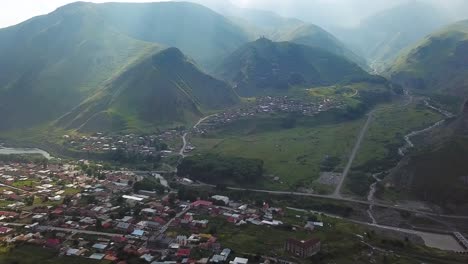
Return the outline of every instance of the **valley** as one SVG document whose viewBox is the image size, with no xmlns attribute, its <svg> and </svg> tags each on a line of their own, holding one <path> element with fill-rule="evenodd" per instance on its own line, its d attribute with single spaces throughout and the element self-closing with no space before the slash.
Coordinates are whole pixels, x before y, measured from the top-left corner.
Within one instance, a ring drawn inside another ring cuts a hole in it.
<svg viewBox="0 0 468 264">
<path fill-rule="evenodd" d="M 315 25 L 309 20 L 282 16 L 266 10 L 246 8 L 216 1 L 202 4 L 192 2 L 114 3 L 75 2 L 0 30 L 0 263 L 35 263 L 35 258 L 46 263 L 204 264 L 211 263 L 247 264 L 364 263 L 375 264 L 466 263 L 468 248 L 468 164 L 468 78 L 468 20 L 455 21 L 446 5 L 414 1 L 391 3 L 362 17 L 355 23 Z"/>
</svg>

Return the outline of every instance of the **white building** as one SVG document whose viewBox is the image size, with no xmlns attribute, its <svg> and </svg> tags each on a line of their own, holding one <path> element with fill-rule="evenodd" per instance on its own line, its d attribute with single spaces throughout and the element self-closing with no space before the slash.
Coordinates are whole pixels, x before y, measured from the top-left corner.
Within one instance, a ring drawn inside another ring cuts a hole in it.
<svg viewBox="0 0 468 264">
<path fill-rule="evenodd" d="M 229 199 L 227 196 L 215 195 L 211 197 L 213 199 L 218 201 L 222 201 L 227 205 L 228 205 L 230 200 Z"/>
<path fill-rule="evenodd" d="M 230 261 L 230 264 L 246 264 L 248 263 L 248 259 L 244 258 L 237 257 L 232 261 Z"/>
</svg>

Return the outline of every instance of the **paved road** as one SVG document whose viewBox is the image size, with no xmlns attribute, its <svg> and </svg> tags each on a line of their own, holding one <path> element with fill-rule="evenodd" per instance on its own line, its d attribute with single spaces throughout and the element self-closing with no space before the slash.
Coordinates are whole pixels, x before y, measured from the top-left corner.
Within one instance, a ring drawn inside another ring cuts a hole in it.
<svg viewBox="0 0 468 264">
<path fill-rule="evenodd" d="M 182 137 L 183 145 L 180 150 L 179 153 L 179 155 L 183 158 L 185 158 L 185 154 L 184 153 L 186 149 L 187 143 L 187 142 L 186 138 L 188 134 L 189 133 L 185 132 Z"/>
<path fill-rule="evenodd" d="M 86 234 L 93 235 L 105 236 L 110 237 L 121 236 L 125 236 L 125 234 L 115 233 L 110 233 L 94 231 L 77 229 L 69 228 L 65 228 L 50 226 L 42 226 L 40 225 L 36 227 L 38 228 L 38 229 L 46 231 L 46 230 L 57 231 Z M 180 212 L 173 218 L 166 223 L 158 232 L 158 235 L 164 233 L 168 228 L 173 221 L 189 211 L 190 210 L 190 206 Z M 1 222 L 0 221 L 0 225 L 13 226 L 20 226 L 18 227 L 26 226 L 26 224 L 17 223 Z"/>
<path fill-rule="evenodd" d="M 332 196 L 337 197 L 341 197 L 341 189 L 344 182 L 348 174 L 354 160 L 359 149 L 363 139 L 368 129 L 370 123 L 373 118 L 373 115 L 374 111 L 371 111 L 368 115 L 368 117 L 364 125 L 361 129 L 357 139 L 351 153 L 347 163 L 342 173 L 339 183 L 338 183 Z"/>
<path fill-rule="evenodd" d="M 288 195 L 309 197 L 313 197 L 333 200 L 340 201 L 356 203 L 366 205 L 370 205 L 377 206 L 385 208 L 395 209 L 409 212 L 418 214 L 434 216 L 456 219 L 464 219 L 468 220 L 468 216 L 462 215 L 452 215 L 440 214 L 424 211 L 417 210 L 389 204 L 375 202 L 371 202 L 362 200 L 358 200 L 350 198 L 316 194 L 296 192 L 280 191 L 276 191 L 256 189 L 252 189 L 232 187 L 227 187 L 227 189 L 241 191 L 248 191 L 255 192 L 272 194 L 281 195 Z M 214 185 L 206 185 L 204 186 L 214 187 Z"/>
<path fill-rule="evenodd" d="M 27 191 L 22 189 L 9 185 L 4 184 L 0 184 L 0 187 L 4 187 L 16 190 L 27 193 L 30 193 Z"/>
<path fill-rule="evenodd" d="M 169 227 L 172 222 L 176 219 L 180 217 L 184 214 L 188 212 L 191 208 L 189 205 L 187 208 L 186 208 L 182 211 L 178 213 L 175 217 L 170 220 L 158 231 L 157 236 L 162 234 L 166 232 L 166 231 Z"/>
<path fill-rule="evenodd" d="M 84 230 L 68 228 L 64 228 L 49 226 L 38 226 L 38 229 L 49 230 L 66 232 L 79 233 L 84 234 L 95 235 L 112 237 L 119 236 L 124 236 L 124 234 L 114 233 L 109 233 L 94 231 Z"/>
</svg>

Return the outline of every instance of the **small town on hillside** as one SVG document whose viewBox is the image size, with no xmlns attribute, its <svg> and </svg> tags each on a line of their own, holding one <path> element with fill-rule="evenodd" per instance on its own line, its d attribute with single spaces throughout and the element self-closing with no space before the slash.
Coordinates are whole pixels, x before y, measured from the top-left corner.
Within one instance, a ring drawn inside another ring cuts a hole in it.
<svg viewBox="0 0 468 264">
<path fill-rule="evenodd" d="M 245 107 L 228 110 L 214 115 L 204 122 L 199 125 L 194 132 L 201 134 L 204 134 L 210 131 L 243 118 L 255 117 L 267 114 L 286 114 L 290 113 L 299 114 L 306 116 L 314 116 L 318 114 L 335 108 L 339 108 L 343 106 L 341 102 L 335 98 L 331 97 L 313 101 L 300 100 L 286 96 L 264 96 L 256 98 L 256 99 L 254 104 L 243 106 Z"/>
<path fill-rule="evenodd" d="M 71 256 L 122 263 L 130 256 L 137 258 L 144 263 L 222 263 L 243 264 L 251 262 L 258 263 L 293 263 L 314 255 L 320 251 L 322 241 L 314 237 L 314 228 L 322 228 L 326 223 L 304 219 L 304 226 L 297 226 L 291 236 L 285 238 L 280 255 L 249 256 L 241 255 L 219 242 L 216 227 L 211 225 L 212 221 L 223 221 L 233 227 L 249 225 L 279 228 L 285 224 L 277 218 L 284 214 L 283 208 L 270 207 L 266 202 L 261 206 L 245 204 L 230 200 L 228 196 L 214 195 L 208 200 L 185 201 L 178 198 L 177 192 L 169 186 L 161 175 L 149 172 L 115 171 L 107 170 L 98 164 L 92 165 L 87 160 L 62 164 L 56 164 L 24 162 L 0 162 L 0 202 L 4 210 L 0 212 L 0 243 L 8 245 L 29 244 L 57 250 L 62 256 Z M 304 234 L 308 239 L 295 239 L 294 232 Z M 181 182 L 189 179 L 176 179 Z"/>
<path fill-rule="evenodd" d="M 84 153 L 109 153 L 120 151 L 137 155 L 154 157 L 158 156 L 165 157 L 176 154 L 175 147 L 186 130 L 184 128 L 161 131 L 157 133 L 146 135 L 127 134 L 121 135 L 98 133 L 89 136 L 83 135 L 78 136 L 68 135 L 63 135 L 63 146 L 68 149 Z M 250 118 L 268 114 L 278 114 L 297 113 L 306 116 L 314 116 L 322 112 L 342 107 L 344 105 L 334 97 L 324 98 L 314 102 L 295 99 L 285 96 L 264 96 L 256 99 L 254 103 L 245 105 L 241 108 L 237 108 L 224 111 L 211 116 L 198 125 L 193 132 L 197 134 L 204 134 L 210 131 L 243 118 Z M 194 146 L 187 146 L 185 151 L 189 152 L 193 150 Z"/>
</svg>

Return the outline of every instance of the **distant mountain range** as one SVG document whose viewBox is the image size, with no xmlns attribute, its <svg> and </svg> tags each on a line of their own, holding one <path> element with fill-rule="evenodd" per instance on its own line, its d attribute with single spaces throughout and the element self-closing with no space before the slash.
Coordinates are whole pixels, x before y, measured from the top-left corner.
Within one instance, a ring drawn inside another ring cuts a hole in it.
<svg viewBox="0 0 468 264">
<path fill-rule="evenodd" d="M 357 55 L 338 39 L 322 28 L 316 25 L 304 22 L 298 19 L 292 18 L 286 18 L 278 15 L 272 12 L 262 10 L 241 8 L 217 1 L 199 1 L 206 4 L 227 17 L 240 26 L 250 35 L 252 40 L 258 39 L 260 37 L 265 37 L 274 41 L 281 42 L 287 41 L 307 45 L 312 47 L 324 49 L 339 56 L 343 56 L 356 63 L 363 68 L 367 68 L 367 63 L 365 59 Z"/>
<path fill-rule="evenodd" d="M 346 79 L 350 73 L 364 73 L 359 67 L 338 56 L 354 56 L 337 39 L 318 27 L 296 20 L 282 18 L 272 13 L 253 11 L 242 21 L 221 15 L 203 6 L 191 3 L 175 2 L 144 3 L 140 4 L 118 3 L 97 4 L 82 2 L 77 2 L 62 7 L 47 15 L 36 17 L 15 26 L 0 30 L 0 130 L 7 130 L 53 124 L 64 128 L 84 131 L 101 130 L 126 130 L 185 124 L 201 116 L 204 112 L 231 106 L 240 100 L 231 86 L 204 73 L 200 67 L 213 69 L 224 57 L 233 58 L 232 52 L 243 53 L 239 48 L 260 35 L 275 35 L 277 39 L 301 42 L 314 48 L 284 43 L 280 45 L 292 54 L 272 53 L 261 59 L 271 62 L 281 58 L 281 76 L 275 76 L 270 81 L 286 82 L 286 75 L 297 72 L 298 81 L 304 80 L 307 85 L 337 82 Z M 258 80 L 259 69 L 249 72 L 248 82 Z M 291 60 L 300 59 L 303 54 L 307 57 L 296 66 Z M 230 70 L 227 62 L 224 67 L 216 72 Z M 235 70 L 247 67 L 240 64 Z M 228 76 L 220 74 L 230 81 L 234 81 Z M 238 63 L 251 63 L 249 59 Z"/>
<path fill-rule="evenodd" d="M 83 131 L 108 130 L 134 130 L 190 123 L 207 112 L 232 106 L 239 102 L 239 96 L 253 96 L 286 91 L 291 87 L 311 87 L 368 79 L 366 60 L 357 55 L 331 34 L 319 27 L 296 19 L 283 18 L 271 12 L 234 8 L 217 12 L 197 4 L 181 2 L 133 3 L 114 3 L 98 4 L 79 2 L 64 6 L 49 14 L 36 17 L 12 27 L 0 29 L 0 131 L 50 125 Z M 398 59 L 396 64 L 388 71 L 392 79 L 406 87 L 443 91 L 460 95 L 466 81 L 466 22 L 461 22 L 429 37 L 420 45 Z M 388 19 L 395 15 L 405 17 L 404 9 L 396 9 L 364 22 L 362 32 L 380 32 L 378 36 L 370 34 L 370 43 L 388 43 L 384 40 L 409 23 L 408 19 L 393 23 Z M 407 32 L 412 38 L 402 38 L 390 53 L 391 57 L 401 48 L 424 32 L 443 24 L 446 19 L 433 15 L 430 22 L 420 21 L 425 27 L 419 34 L 412 34 L 423 26 L 412 25 Z M 375 48 L 365 47 L 369 52 Z M 428 9 L 422 13 L 431 13 Z M 207 72 L 218 78 L 211 77 Z"/>
</svg>

